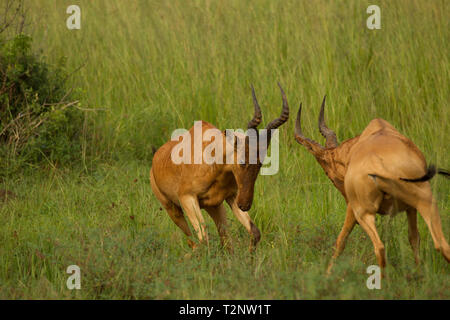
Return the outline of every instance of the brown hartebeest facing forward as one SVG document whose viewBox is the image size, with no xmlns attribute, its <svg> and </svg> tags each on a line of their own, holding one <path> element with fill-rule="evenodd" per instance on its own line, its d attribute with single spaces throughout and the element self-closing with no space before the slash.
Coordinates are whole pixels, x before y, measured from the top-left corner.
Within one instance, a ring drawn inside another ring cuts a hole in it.
<svg viewBox="0 0 450 320">
<path fill-rule="evenodd" d="M 347 204 L 345 222 L 336 242 L 335 252 L 328 268 L 330 273 L 334 260 L 343 252 L 346 240 L 357 222 L 368 235 L 373 243 L 379 266 L 384 268 L 386 263 L 384 246 L 377 232 L 375 224 L 375 217 L 376 213 L 384 215 L 406 211 L 407 215 L 409 231 L 409 241 L 412 247 L 416 262 L 419 263 L 419 235 L 417 227 L 417 210 L 421 214 L 429 229 L 436 249 L 450 262 L 450 248 L 442 232 L 441 221 L 435 201 L 432 195 L 429 180 L 435 175 L 436 169 L 432 166 L 427 168 L 426 161 L 423 155 L 413 142 L 398 132 L 393 126 L 383 119 L 373 119 L 360 135 L 342 142 L 339 146 L 335 133 L 326 126 L 324 116 L 325 96 L 319 114 L 319 130 L 326 140 L 325 147 L 303 135 L 301 127 L 301 103 L 299 108 L 296 121 L 295 134 L 296 141 L 307 148 L 320 164 L 329 178 L 344 197 Z M 439 174 L 450 175 L 444 170 L 438 170 Z"/>
<path fill-rule="evenodd" d="M 248 212 L 252 204 L 255 182 L 263 162 L 264 158 L 260 158 L 260 144 L 249 144 L 249 135 L 234 133 L 235 139 L 232 143 L 231 148 L 226 148 L 230 141 L 226 137 L 226 133 L 218 131 L 223 142 L 223 150 L 231 150 L 233 162 L 228 164 L 225 158 L 229 156 L 225 151 L 222 163 L 206 164 L 208 163 L 194 164 L 194 160 L 187 164 L 183 163 L 175 164 L 171 158 L 171 153 L 178 141 L 170 141 L 161 146 L 154 155 L 150 174 L 151 186 L 155 195 L 166 210 L 173 221 L 188 237 L 188 244 L 194 248 L 196 244 L 190 239 L 192 235 L 182 211 L 187 215 L 200 241 L 204 243 L 208 241 L 201 209 L 205 209 L 215 222 L 222 244 L 227 245 L 226 236 L 227 219 L 223 201 L 226 201 L 237 218 L 251 235 L 252 239 L 250 248 L 254 248 L 260 239 L 260 232 L 251 219 Z M 283 90 L 280 85 L 283 103 L 281 116 L 267 125 L 266 147 L 270 144 L 271 130 L 277 128 L 288 120 L 289 110 L 287 99 Z M 252 92 L 254 107 L 254 117 L 248 124 L 248 129 L 254 130 L 259 141 L 259 135 L 256 129 L 262 119 L 262 114 L 252 85 Z M 238 163 L 238 144 L 245 150 L 245 163 Z M 217 130 L 212 124 L 201 121 L 202 133 L 211 128 Z M 257 161 L 249 162 L 249 154 L 257 154 Z M 202 142 L 201 151 L 205 150 L 207 142 Z M 194 135 L 194 126 L 186 134 Z M 194 143 L 195 139 L 191 139 L 192 150 L 195 150 Z M 191 151 L 191 160 L 195 157 Z M 236 143 L 239 138 L 241 143 Z"/>
</svg>

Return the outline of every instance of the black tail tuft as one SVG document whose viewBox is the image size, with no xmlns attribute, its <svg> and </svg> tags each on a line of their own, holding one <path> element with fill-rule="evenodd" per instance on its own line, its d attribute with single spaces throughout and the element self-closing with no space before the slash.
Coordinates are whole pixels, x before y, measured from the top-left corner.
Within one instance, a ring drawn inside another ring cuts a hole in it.
<svg viewBox="0 0 450 320">
<path fill-rule="evenodd" d="M 413 179 L 400 178 L 400 180 L 402 180 L 408 182 L 424 182 L 429 180 L 433 178 L 437 172 L 436 169 L 434 165 L 430 165 L 427 169 L 427 171 L 425 175 L 419 178 Z"/>
<path fill-rule="evenodd" d="M 450 179 L 450 172 L 447 170 L 439 168 L 437 172 L 439 174 L 443 175 L 445 178 Z"/>
</svg>

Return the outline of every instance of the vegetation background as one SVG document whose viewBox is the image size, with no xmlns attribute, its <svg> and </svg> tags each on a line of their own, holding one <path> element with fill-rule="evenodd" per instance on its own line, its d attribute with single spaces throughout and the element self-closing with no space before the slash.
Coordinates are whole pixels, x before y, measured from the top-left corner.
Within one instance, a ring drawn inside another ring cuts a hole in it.
<svg viewBox="0 0 450 320">
<path fill-rule="evenodd" d="M 435 249 L 423 220 L 419 218 L 422 264 L 416 268 L 408 241 L 406 216 L 377 217 L 377 226 L 387 249 L 388 278 L 383 281 L 381 290 L 368 290 L 366 268 L 376 263 L 371 241 L 358 226 L 350 236 L 347 246 L 330 277 L 325 277 L 325 270 L 344 219 L 345 202 L 310 154 L 293 140 L 294 118 L 299 102 L 304 101 L 303 126 L 306 135 L 323 143 L 316 125 L 322 96 L 327 93 L 327 122 L 341 141 L 359 134 L 372 118 L 383 117 L 416 143 L 430 163 L 449 169 L 450 40 L 450 7 L 446 1 L 407 0 L 389 1 L 275 1 L 271 0 L 183 1 L 107 0 L 63 1 L 26 1 L 28 24 L 24 31 L 33 37 L 33 51 L 42 53 L 50 64 L 65 56 L 67 69 L 74 72 L 68 81 L 78 92 L 80 105 L 86 108 L 79 129 L 82 140 L 69 164 L 46 157 L 38 164 L 30 162 L 0 177 L 0 188 L 14 192 L 18 197 L 0 203 L 0 299 L 98 298 L 102 299 L 450 299 L 450 266 Z M 217 233 L 211 219 L 207 218 L 211 243 L 188 257 L 190 251 L 181 232 L 173 223 L 152 194 L 149 179 L 153 148 L 162 145 L 176 128 L 190 128 L 195 120 L 203 119 L 221 128 L 243 128 L 252 116 L 250 84 L 254 84 L 262 109 L 265 123 L 278 115 L 282 103 L 276 82 L 281 81 L 290 102 L 291 118 L 280 130 L 280 171 L 276 175 L 258 177 L 254 202 L 250 214 L 262 233 L 262 240 L 254 256 L 248 253 L 249 236 L 229 210 L 230 232 L 235 250 L 233 255 L 220 249 Z M 450 186 L 447 179 L 434 178 L 431 185 L 438 201 L 445 235 L 450 241 Z M 68 30 L 66 7 L 75 3 L 81 7 L 81 30 Z M 366 28 L 367 8 L 372 3 L 381 7 L 381 31 Z M 80 266 L 82 290 L 68 290 L 66 268 L 73 264 Z M 3 158 L 0 166 L 13 165 Z"/>
</svg>

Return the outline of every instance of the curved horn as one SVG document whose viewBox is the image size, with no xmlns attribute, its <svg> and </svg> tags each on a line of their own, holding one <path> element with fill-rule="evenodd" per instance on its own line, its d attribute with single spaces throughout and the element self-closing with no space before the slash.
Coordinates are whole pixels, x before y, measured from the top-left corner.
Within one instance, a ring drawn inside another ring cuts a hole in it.
<svg viewBox="0 0 450 320">
<path fill-rule="evenodd" d="M 287 121 L 289 117 L 289 108 L 287 99 L 285 93 L 282 88 L 280 84 L 281 83 L 278 83 L 281 93 L 283 102 L 282 111 L 280 117 L 270 122 L 266 128 L 268 132 L 272 129 L 276 129 L 277 128 Z"/>
<path fill-rule="evenodd" d="M 301 119 L 302 103 L 300 103 L 295 124 L 295 134 L 296 138 L 297 136 L 302 138 L 306 138 L 303 134 L 301 126 Z"/>
<path fill-rule="evenodd" d="M 253 85 L 251 85 L 252 93 L 254 108 L 254 115 L 253 119 L 249 122 L 247 128 L 249 129 L 254 128 L 252 129 L 256 129 L 259 124 L 261 123 L 262 119 L 262 115 L 260 107 L 258 103 Z"/>
<path fill-rule="evenodd" d="M 310 139 L 305 137 L 303 134 L 301 126 L 301 119 L 302 103 L 300 103 L 299 109 L 297 115 L 295 126 L 295 135 L 296 141 L 300 144 L 304 145 L 309 151 L 315 154 L 315 153 L 320 152 L 324 149 L 320 144 Z"/>
<path fill-rule="evenodd" d="M 338 141 L 335 133 L 330 129 L 326 126 L 324 118 L 324 110 L 326 98 L 326 94 L 323 99 L 319 116 L 319 130 L 320 132 L 326 140 L 326 145 L 325 143 L 326 148 L 333 148 L 338 146 Z"/>
</svg>

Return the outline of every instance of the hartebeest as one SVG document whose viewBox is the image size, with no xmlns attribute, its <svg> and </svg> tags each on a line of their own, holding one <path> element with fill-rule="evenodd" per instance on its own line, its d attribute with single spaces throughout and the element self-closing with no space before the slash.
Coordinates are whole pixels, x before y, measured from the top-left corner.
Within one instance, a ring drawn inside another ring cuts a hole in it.
<svg viewBox="0 0 450 320">
<path fill-rule="evenodd" d="M 342 229 L 337 239 L 335 251 L 328 269 L 329 273 L 334 261 L 343 251 L 346 240 L 356 223 L 360 225 L 372 241 L 379 266 L 384 268 L 386 263 L 384 246 L 377 232 L 375 224 L 375 217 L 376 213 L 384 215 L 406 211 L 408 222 L 409 241 L 412 247 L 416 262 L 419 263 L 419 235 L 417 227 L 417 210 L 421 214 L 429 229 L 436 249 L 450 262 L 450 248 L 442 232 L 441 221 L 435 201 L 433 197 L 429 180 L 435 175 L 436 169 L 432 166 L 427 167 L 425 157 L 413 142 L 398 132 L 393 126 L 383 119 L 373 119 L 360 135 L 342 142 L 339 146 L 335 133 L 326 126 L 324 119 L 324 109 L 326 96 L 324 97 L 319 116 L 319 130 L 326 140 L 325 146 L 305 137 L 302 132 L 301 125 L 301 103 L 298 111 L 295 129 L 295 140 L 306 148 L 315 157 L 331 181 L 344 197 L 347 204 L 345 221 Z M 448 172 L 440 169 L 438 173 L 448 176 Z"/>
<path fill-rule="evenodd" d="M 210 123 L 201 121 L 201 135 L 211 129 L 218 131 L 223 150 L 227 150 L 223 156 L 223 161 L 209 164 L 204 162 L 194 165 L 194 152 L 190 152 L 189 163 L 174 163 L 171 155 L 179 141 L 170 141 L 161 146 L 154 155 L 150 172 L 151 187 L 155 195 L 166 210 L 172 220 L 188 237 L 188 244 L 192 247 L 197 246 L 190 238 L 192 234 L 182 211 L 186 214 L 196 233 L 200 242 L 207 242 L 208 240 L 201 209 L 205 209 L 214 220 L 220 236 L 222 244 L 229 244 L 226 240 L 226 229 L 227 225 L 226 212 L 223 202 L 225 200 L 237 218 L 252 236 L 251 248 L 254 248 L 260 239 L 260 232 L 251 219 L 248 213 L 253 201 L 254 185 L 263 162 L 265 153 L 260 153 L 260 143 L 253 144 L 249 143 L 249 136 L 235 131 L 232 141 L 228 139 L 225 131 L 221 132 Z M 285 93 L 280 85 L 283 103 L 281 116 L 268 124 L 265 138 L 267 147 L 271 137 L 271 130 L 275 129 L 287 121 L 289 114 L 289 108 Z M 259 141 L 259 135 L 256 129 L 262 119 L 261 111 L 252 85 L 252 92 L 254 108 L 254 117 L 248 124 L 248 129 L 254 133 Z M 207 143 L 200 138 L 200 148 L 202 152 L 207 148 Z M 193 126 L 186 134 L 191 136 L 195 135 L 195 130 Z M 249 161 L 251 154 L 257 154 L 257 161 Z M 196 150 L 195 143 L 195 137 L 190 144 L 192 150 Z M 238 157 L 240 149 L 245 159 Z M 231 163 L 225 161 L 231 158 Z"/>
</svg>

